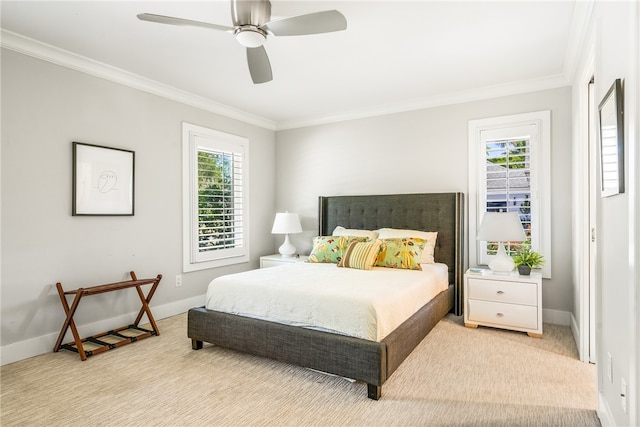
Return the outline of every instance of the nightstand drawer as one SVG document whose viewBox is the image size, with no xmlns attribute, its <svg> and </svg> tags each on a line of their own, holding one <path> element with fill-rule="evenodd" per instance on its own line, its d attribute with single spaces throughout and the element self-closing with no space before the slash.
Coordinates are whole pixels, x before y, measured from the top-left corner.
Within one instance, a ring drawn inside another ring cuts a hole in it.
<svg viewBox="0 0 640 427">
<path fill-rule="evenodd" d="M 469 278 L 468 285 L 469 299 L 491 301 L 525 305 L 534 306 L 538 305 L 537 296 L 538 292 L 536 283 L 524 283 L 504 281 L 489 280 Z"/>
<path fill-rule="evenodd" d="M 537 311 L 537 307 L 533 306 L 508 304 L 486 301 L 480 301 L 471 299 L 467 301 L 468 307 L 468 320 L 471 322 L 479 322 L 489 324 L 494 324 L 508 327 L 508 326 L 535 330 L 538 326 Z"/>
</svg>

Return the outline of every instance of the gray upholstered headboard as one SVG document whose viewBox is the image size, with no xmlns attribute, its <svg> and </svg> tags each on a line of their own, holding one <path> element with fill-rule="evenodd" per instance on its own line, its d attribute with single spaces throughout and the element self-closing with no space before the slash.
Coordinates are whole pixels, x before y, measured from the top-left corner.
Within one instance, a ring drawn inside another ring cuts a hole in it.
<svg viewBox="0 0 640 427">
<path fill-rule="evenodd" d="M 449 283 L 454 285 L 454 311 L 458 316 L 462 313 L 464 209 L 464 193 L 424 193 L 419 194 L 337 196 L 320 196 L 319 201 L 319 235 L 330 235 L 336 226 L 350 228 L 374 230 L 380 228 L 412 229 L 426 231 L 438 231 L 438 236 L 435 251 L 435 261 L 449 265 Z"/>
</svg>

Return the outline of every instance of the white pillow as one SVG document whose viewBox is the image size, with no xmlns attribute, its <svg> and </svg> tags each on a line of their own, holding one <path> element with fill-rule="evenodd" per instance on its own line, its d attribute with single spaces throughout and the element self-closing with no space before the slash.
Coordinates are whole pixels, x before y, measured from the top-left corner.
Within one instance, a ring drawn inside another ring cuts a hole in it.
<svg viewBox="0 0 640 427">
<path fill-rule="evenodd" d="M 341 226 L 337 226 L 333 231 L 331 235 L 336 236 L 346 236 L 365 237 L 374 242 L 378 237 L 378 232 L 376 231 L 369 230 L 351 229 L 347 229 Z"/>
<path fill-rule="evenodd" d="M 435 263 L 434 255 L 437 236 L 438 232 L 428 232 L 416 230 L 384 228 L 378 230 L 378 239 L 399 238 L 404 238 L 409 237 L 420 238 L 426 241 L 424 249 L 421 258 L 420 263 L 427 263 L 431 264 Z"/>
</svg>

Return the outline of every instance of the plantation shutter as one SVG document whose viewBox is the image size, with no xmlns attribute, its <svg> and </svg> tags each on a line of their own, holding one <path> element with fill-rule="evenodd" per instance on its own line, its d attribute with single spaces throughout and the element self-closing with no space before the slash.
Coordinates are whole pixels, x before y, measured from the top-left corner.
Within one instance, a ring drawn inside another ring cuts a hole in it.
<svg viewBox="0 0 640 427">
<path fill-rule="evenodd" d="M 227 142 L 222 143 L 216 140 L 215 148 L 211 148 L 210 140 L 195 135 L 194 141 L 196 146 L 197 160 L 197 196 L 194 208 L 197 213 L 197 226 L 191 231 L 198 234 L 193 241 L 198 243 L 192 246 L 192 261 L 199 262 L 243 255 L 245 244 L 243 179 L 244 146 Z"/>
<path fill-rule="evenodd" d="M 527 241 L 510 243 L 504 242 L 508 254 L 516 250 L 521 244 L 532 245 L 532 239 L 537 238 L 537 217 L 539 209 L 537 197 L 537 178 L 531 166 L 537 153 L 535 149 L 536 127 L 529 125 L 481 131 L 481 150 L 484 154 L 484 170 L 479 191 L 480 207 L 486 212 L 512 212 L 517 213 L 523 225 L 523 229 L 527 237 Z M 487 242 L 485 246 L 481 246 L 481 259 L 488 260 L 487 255 L 495 254 L 497 247 L 496 242 Z"/>
</svg>

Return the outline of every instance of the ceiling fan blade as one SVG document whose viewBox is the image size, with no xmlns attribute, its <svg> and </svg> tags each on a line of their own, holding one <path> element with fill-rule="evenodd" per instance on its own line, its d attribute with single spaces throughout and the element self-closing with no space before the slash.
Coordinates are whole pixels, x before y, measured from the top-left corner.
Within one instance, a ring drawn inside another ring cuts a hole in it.
<svg viewBox="0 0 640 427">
<path fill-rule="evenodd" d="M 166 16 L 146 13 L 142 13 L 137 15 L 138 19 L 151 22 L 174 25 L 191 26 L 224 31 L 233 31 L 235 28 L 226 26 L 191 20 L 180 18 Z"/>
<path fill-rule="evenodd" d="M 345 30 L 347 26 L 346 18 L 339 12 L 335 10 L 318 12 L 276 20 L 263 25 L 262 28 L 272 33 L 276 36 L 292 36 L 314 34 L 324 33 Z"/>
<path fill-rule="evenodd" d="M 247 55 L 247 59 L 250 73 L 254 84 L 258 84 L 268 82 L 272 80 L 272 72 L 269 60 L 266 51 L 263 46 L 255 48 L 246 48 Z"/>
</svg>

